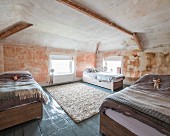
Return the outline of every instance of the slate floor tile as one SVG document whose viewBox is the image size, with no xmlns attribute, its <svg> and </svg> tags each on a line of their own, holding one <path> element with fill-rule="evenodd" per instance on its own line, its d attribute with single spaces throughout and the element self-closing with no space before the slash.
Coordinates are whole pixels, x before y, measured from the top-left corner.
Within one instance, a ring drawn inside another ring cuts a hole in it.
<svg viewBox="0 0 170 136">
<path fill-rule="evenodd" d="M 54 124 L 51 119 L 44 119 L 40 121 L 38 121 L 41 132 L 43 135 L 43 136 L 47 136 L 55 132 L 56 131 L 58 131 L 58 129 Z"/>
</svg>

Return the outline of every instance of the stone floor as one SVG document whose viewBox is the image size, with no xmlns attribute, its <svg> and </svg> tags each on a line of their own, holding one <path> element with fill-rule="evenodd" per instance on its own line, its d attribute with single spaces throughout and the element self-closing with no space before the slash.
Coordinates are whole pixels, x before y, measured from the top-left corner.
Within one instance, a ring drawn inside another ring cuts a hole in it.
<svg viewBox="0 0 170 136">
<path fill-rule="evenodd" d="M 43 119 L 41 120 L 33 120 L 16 126 L 0 131 L 0 136 L 101 136 L 99 132 L 99 114 L 95 115 L 92 117 L 78 124 L 73 121 L 63 110 L 53 98 L 47 93 L 49 95 L 50 101 L 47 105 L 44 105 L 43 112 Z M 106 89 L 92 85 L 88 84 L 86 85 L 92 86 L 106 92 L 113 93 L 111 90 Z M 46 90 L 45 87 L 44 90 Z"/>
</svg>

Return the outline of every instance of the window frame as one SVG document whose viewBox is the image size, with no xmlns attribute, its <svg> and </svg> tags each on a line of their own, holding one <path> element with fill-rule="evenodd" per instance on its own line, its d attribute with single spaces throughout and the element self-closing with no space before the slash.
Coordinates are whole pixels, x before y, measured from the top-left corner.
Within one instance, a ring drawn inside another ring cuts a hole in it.
<svg viewBox="0 0 170 136">
<path fill-rule="evenodd" d="M 68 55 L 50 55 L 50 71 L 51 71 L 52 68 L 53 70 L 52 65 L 52 60 L 61 60 L 59 61 L 63 60 L 62 61 L 66 60 L 70 60 L 70 62 L 69 67 L 71 72 L 58 72 L 56 73 L 54 68 L 54 72 L 52 73 L 50 72 L 50 75 L 55 75 L 53 76 L 58 75 L 65 75 L 74 74 L 74 69 L 75 71 L 74 65 L 75 61 L 74 63 L 74 56 Z"/>
<path fill-rule="evenodd" d="M 103 71 L 107 72 L 111 72 L 111 69 L 110 71 L 108 70 L 107 61 L 120 61 L 121 65 L 120 63 L 120 73 L 118 73 L 118 70 L 115 70 L 117 71 L 113 73 L 119 74 L 123 73 L 122 72 L 122 66 L 123 62 L 122 64 L 123 56 L 111 56 L 109 57 L 103 58 Z"/>
</svg>

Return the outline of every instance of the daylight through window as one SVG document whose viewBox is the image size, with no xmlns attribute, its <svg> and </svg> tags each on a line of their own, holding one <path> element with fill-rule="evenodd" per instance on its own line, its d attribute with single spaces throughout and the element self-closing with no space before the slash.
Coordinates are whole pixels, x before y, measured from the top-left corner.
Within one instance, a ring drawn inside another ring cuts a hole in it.
<svg viewBox="0 0 170 136">
<path fill-rule="evenodd" d="M 122 57 L 120 56 L 112 56 L 114 57 L 109 57 L 104 59 L 103 67 L 105 67 L 107 72 L 112 72 L 114 74 L 121 74 L 121 69 L 122 61 Z"/>
<path fill-rule="evenodd" d="M 51 61 L 50 60 L 51 64 L 51 69 L 54 69 L 54 73 L 53 73 L 54 75 L 63 74 L 68 74 L 73 73 L 74 69 L 74 64 L 73 57 L 71 56 L 55 55 L 51 55 L 50 57 Z"/>
</svg>

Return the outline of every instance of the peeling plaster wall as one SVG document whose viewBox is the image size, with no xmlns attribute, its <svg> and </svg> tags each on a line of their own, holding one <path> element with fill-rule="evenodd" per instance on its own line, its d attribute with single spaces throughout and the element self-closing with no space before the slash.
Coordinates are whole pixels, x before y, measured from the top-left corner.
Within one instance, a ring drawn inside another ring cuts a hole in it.
<svg viewBox="0 0 170 136">
<path fill-rule="evenodd" d="M 77 59 L 76 59 L 78 63 L 76 65 L 77 70 L 76 71 L 76 76 L 78 77 L 82 77 L 83 76 L 83 72 L 86 68 L 95 67 L 96 63 L 96 54 L 94 53 L 80 52 L 78 52 L 77 57 Z"/>
<path fill-rule="evenodd" d="M 76 53 L 75 52 L 74 50 L 67 50 L 54 48 L 50 48 L 37 46 L 26 45 L 28 46 L 9 44 L 5 44 L 3 45 L 4 53 L 4 71 L 23 70 L 27 70 L 31 72 L 36 81 L 40 83 L 44 83 L 49 82 L 49 66 L 50 62 L 49 57 L 50 54 L 69 54 L 74 56 L 77 54 L 76 64 L 77 68 L 76 69 L 75 74 L 77 73 L 78 77 L 81 77 L 83 71 L 86 67 L 84 66 L 90 66 L 94 67 L 95 62 L 95 56 L 94 53 L 85 52 L 85 53 L 80 52 Z M 94 61 L 88 61 L 90 60 L 94 60 Z"/>
<path fill-rule="evenodd" d="M 47 82 L 49 77 L 48 76 L 48 55 L 45 47 L 31 46 L 12 45 L 8 44 L 4 44 L 4 71 L 26 70 L 31 72 L 36 81 L 41 82 Z"/>
<path fill-rule="evenodd" d="M 0 42 L 0 72 L 3 72 L 4 70 L 4 65 L 3 52 L 3 46 Z"/>
<path fill-rule="evenodd" d="M 73 79 L 81 78 L 84 70 L 89 67 L 93 67 L 96 65 L 97 68 L 101 70 L 102 68 L 102 64 L 103 58 L 111 56 L 123 56 L 123 60 L 122 71 L 126 77 L 124 83 L 131 84 L 135 81 L 141 76 L 148 73 L 166 74 L 170 74 L 170 48 L 161 48 L 149 50 L 145 50 L 144 52 L 140 52 L 137 50 L 130 51 L 118 50 L 110 52 L 99 52 L 96 57 L 94 53 L 78 51 L 76 53 L 75 50 L 69 50 L 46 47 L 34 46 L 29 45 L 5 44 L 0 44 L 0 72 L 14 70 L 26 70 L 30 71 L 33 75 L 36 81 L 42 83 L 49 82 L 49 54 L 69 54 L 75 56 L 75 78 Z"/>
<path fill-rule="evenodd" d="M 166 49 L 161 48 L 158 50 L 147 50 L 144 52 L 140 52 L 136 50 L 130 51 L 125 51 L 119 50 L 112 52 L 101 52 L 97 55 L 97 59 L 96 61 L 97 63 L 96 67 L 101 70 L 102 68 L 102 64 L 103 58 L 110 56 L 123 56 L 122 71 L 122 72 L 125 76 L 126 77 L 124 81 L 125 84 L 131 84 L 135 82 L 138 78 L 145 74 L 153 73 L 158 74 L 169 74 L 170 76 L 170 48 L 166 48 Z"/>
</svg>

